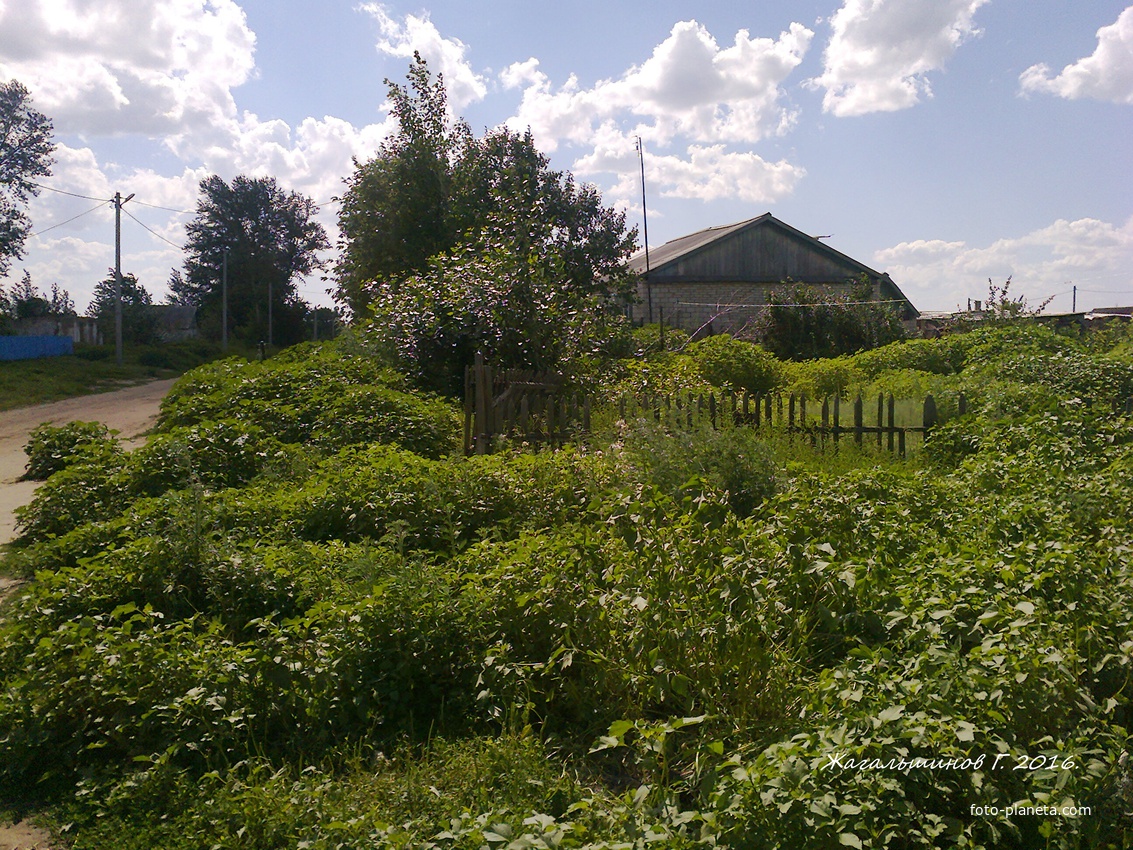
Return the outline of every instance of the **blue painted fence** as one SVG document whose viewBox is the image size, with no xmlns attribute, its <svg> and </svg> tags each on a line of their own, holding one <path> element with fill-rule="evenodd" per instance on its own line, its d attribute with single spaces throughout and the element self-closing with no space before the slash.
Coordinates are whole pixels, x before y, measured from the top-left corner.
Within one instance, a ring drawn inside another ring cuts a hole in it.
<svg viewBox="0 0 1133 850">
<path fill-rule="evenodd" d="M 73 354 L 74 344 L 71 336 L 0 336 L 0 360 L 18 360 L 67 355 Z"/>
</svg>

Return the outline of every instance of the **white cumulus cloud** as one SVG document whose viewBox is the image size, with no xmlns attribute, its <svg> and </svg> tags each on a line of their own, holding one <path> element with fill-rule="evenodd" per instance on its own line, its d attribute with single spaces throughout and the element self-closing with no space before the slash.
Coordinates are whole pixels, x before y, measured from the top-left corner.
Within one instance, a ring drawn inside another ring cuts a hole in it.
<svg viewBox="0 0 1133 850">
<path fill-rule="evenodd" d="M 1067 291 L 1073 283 L 1080 286 L 1079 306 L 1090 304 L 1097 306 L 1133 297 L 1133 218 L 1119 225 L 1085 217 L 1074 221 L 1061 220 L 1019 237 L 1000 239 L 987 246 L 971 246 L 961 241 L 919 240 L 902 243 L 876 253 L 873 265 L 888 272 L 920 309 L 947 310 L 966 304 L 967 298 L 983 298 L 989 278 L 1001 285 L 1010 276 L 1013 295 L 1025 295 L 1032 306 L 1036 306 L 1048 296 Z M 1067 296 L 1050 308 L 1068 310 L 1071 305 Z"/>
<path fill-rule="evenodd" d="M 749 146 L 767 137 L 784 134 L 796 124 L 797 112 L 786 104 L 782 84 L 803 59 L 814 33 L 797 22 L 775 39 L 751 36 L 747 30 L 738 31 L 731 46 L 721 46 L 707 29 L 695 21 L 676 23 L 669 35 L 642 64 L 631 67 L 620 76 L 585 87 L 574 74 L 556 89 L 534 58 L 511 65 L 499 75 L 504 87 L 522 90 L 521 104 L 506 124 L 516 132 L 530 128 L 539 147 L 550 152 L 564 145 L 588 150 L 572 164 L 578 174 L 593 176 L 609 173 L 624 175 L 636 172 L 635 136 L 640 136 L 649 149 L 660 152 L 646 158 L 647 179 L 657 182 L 663 195 L 704 200 L 729 197 L 768 202 L 789 193 L 804 171 L 786 162 L 769 163 L 751 150 L 729 150 L 726 146 Z M 608 193 L 620 203 L 633 203 L 635 181 L 623 175 Z"/>
<path fill-rule="evenodd" d="M 1045 64 L 1034 64 L 1020 75 L 1022 91 L 1047 93 L 1070 99 L 1091 98 L 1125 104 L 1133 104 L 1133 7 L 1127 7 L 1119 16 L 1116 22 L 1097 31 L 1097 46 L 1093 54 L 1068 65 L 1057 75 L 1051 75 L 1051 69 Z"/>
<path fill-rule="evenodd" d="M 813 86 L 825 89 L 823 109 L 838 116 L 851 116 L 883 111 L 894 111 L 910 107 L 932 94 L 928 74 L 942 69 L 964 40 L 978 33 L 973 21 L 975 12 L 989 0 L 847 0 L 831 19 L 832 34 L 824 54 L 825 65 L 823 74 L 812 81 Z"/>
<path fill-rule="evenodd" d="M 391 56 L 409 58 L 417 51 L 428 62 L 431 72 L 443 74 L 451 112 L 458 116 L 461 109 L 484 98 L 487 92 L 487 86 L 483 76 L 475 71 L 466 57 L 467 47 L 460 39 L 443 37 L 426 13 L 421 16 L 407 15 L 402 22 L 393 18 L 381 3 L 364 3 L 359 8 L 373 17 L 383 36 L 376 45 L 378 50 Z"/>
<path fill-rule="evenodd" d="M 798 23 L 775 39 L 751 37 L 745 29 L 737 32 L 733 45 L 721 48 L 709 31 L 693 20 L 676 24 L 669 35 L 643 64 L 629 68 L 620 78 L 601 81 L 585 89 L 573 75 L 556 91 L 534 58 L 511 66 L 500 75 L 504 85 L 523 88 L 522 102 L 516 114 L 506 123 L 517 131 L 530 127 L 542 148 L 551 149 L 563 141 L 584 145 L 599 124 L 608 120 L 637 121 L 637 131 L 645 138 L 665 145 L 678 136 L 702 143 L 731 142 L 750 143 L 787 130 L 795 123 L 796 112 L 783 105 L 781 83 L 803 59 L 813 33 Z"/>
<path fill-rule="evenodd" d="M 136 134 L 179 134 L 235 115 L 236 109 L 230 90 L 246 81 L 254 71 L 255 36 L 248 28 L 243 10 L 232 0 L 136 0 L 127 4 L 112 0 L 37 0 L 0 6 L 0 77 L 18 78 L 33 93 L 38 108 L 52 117 L 57 131 L 87 135 Z"/>
</svg>

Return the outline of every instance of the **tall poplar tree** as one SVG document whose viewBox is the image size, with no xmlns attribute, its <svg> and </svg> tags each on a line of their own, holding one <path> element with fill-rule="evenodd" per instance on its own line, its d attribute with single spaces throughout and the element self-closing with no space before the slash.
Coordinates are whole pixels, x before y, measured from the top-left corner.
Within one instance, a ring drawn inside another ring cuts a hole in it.
<svg viewBox="0 0 1133 850">
<path fill-rule="evenodd" d="M 318 252 L 331 247 L 323 227 L 315 219 L 319 209 L 313 201 L 300 193 L 284 191 L 272 177 L 253 178 L 238 175 L 230 184 L 215 175 L 201 181 L 196 217 L 187 225 L 186 258 L 183 275 L 176 275 L 170 283 L 176 302 L 198 306 L 198 324 L 220 330 L 222 283 L 227 249 L 228 321 L 234 335 L 253 341 L 268 340 L 269 297 L 272 342 L 286 345 L 304 339 L 303 318 L 307 310 L 296 289 L 297 278 L 325 267 Z"/>
</svg>

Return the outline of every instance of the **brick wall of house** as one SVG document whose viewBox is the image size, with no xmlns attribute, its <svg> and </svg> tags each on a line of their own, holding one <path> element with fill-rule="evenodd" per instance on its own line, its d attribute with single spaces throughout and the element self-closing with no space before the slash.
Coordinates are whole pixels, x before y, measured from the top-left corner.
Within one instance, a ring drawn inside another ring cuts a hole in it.
<svg viewBox="0 0 1133 850">
<path fill-rule="evenodd" d="M 783 285 L 779 283 L 707 282 L 659 283 L 652 283 L 652 322 L 659 322 L 663 315 L 666 326 L 678 327 L 692 334 L 729 333 L 735 336 L 743 336 L 745 328 L 752 323 L 768 300 L 769 292 Z M 649 292 L 645 283 L 638 283 L 639 303 L 633 305 L 631 317 L 636 323 L 649 322 Z M 822 287 L 833 294 L 850 284 L 829 284 Z M 880 285 L 874 284 L 873 298 L 880 298 Z"/>
</svg>

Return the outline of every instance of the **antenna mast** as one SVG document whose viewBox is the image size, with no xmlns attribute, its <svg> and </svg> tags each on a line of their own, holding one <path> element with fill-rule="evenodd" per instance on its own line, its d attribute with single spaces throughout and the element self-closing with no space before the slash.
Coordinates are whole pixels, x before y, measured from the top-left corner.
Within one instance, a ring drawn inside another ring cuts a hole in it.
<svg viewBox="0 0 1133 850">
<path fill-rule="evenodd" d="M 645 252 L 645 272 L 643 276 L 645 280 L 647 300 L 648 318 L 650 325 L 653 321 L 652 289 L 648 279 L 650 268 L 648 234 L 646 196 L 643 144 L 639 135 L 636 140 L 639 157 L 642 191 L 643 223 L 643 233 Z"/>
<path fill-rule="evenodd" d="M 643 221 L 645 253 L 646 265 L 646 274 L 650 271 L 648 236 L 647 214 L 646 201 L 646 189 L 644 169 L 644 163 L 643 144 L 639 135 L 637 138 L 637 151 L 639 155 L 639 159 L 642 189 Z"/>
</svg>

